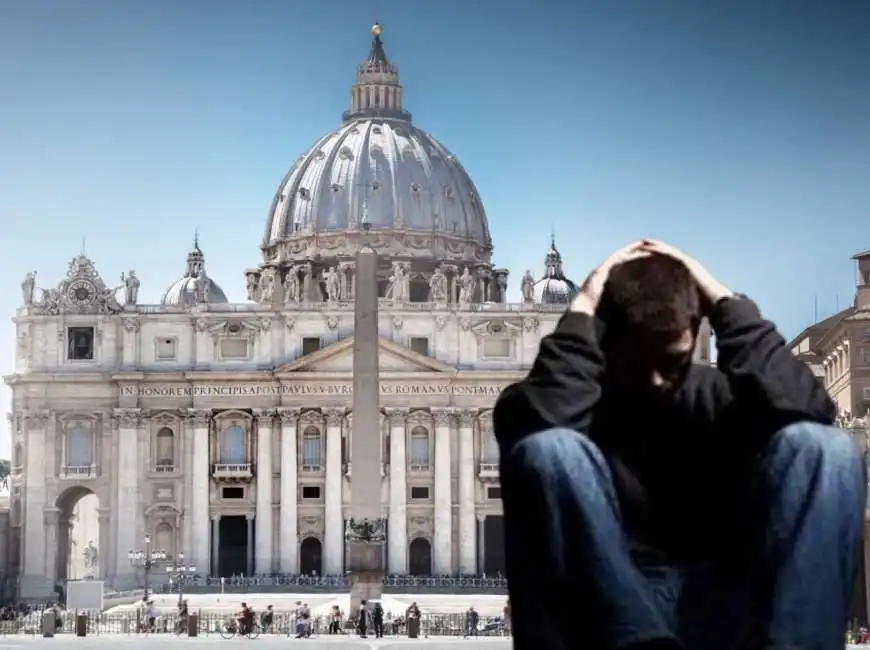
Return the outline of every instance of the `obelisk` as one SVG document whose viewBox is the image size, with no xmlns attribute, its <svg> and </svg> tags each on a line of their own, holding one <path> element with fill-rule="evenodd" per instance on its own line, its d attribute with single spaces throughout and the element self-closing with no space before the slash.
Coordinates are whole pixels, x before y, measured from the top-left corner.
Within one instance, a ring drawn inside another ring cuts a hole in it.
<svg viewBox="0 0 870 650">
<path fill-rule="evenodd" d="M 369 244 L 367 234 L 370 226 L 364 209 L 362 241 L 356 257 L 356 279 L 353 360 L 353 424 L 351 447 L 351 501 L 350 518 L 346 524 L 347 568 L 350 574 L 351 615 L 356 615 L 361 599 L 380 598 L 384 571 L 385 521 L 383 517 L 381 502 L 381 440 L 379 407 L 378 318 L 378 281 L 377 277 L 378 257 L 376 251 Z"/>
</svg>

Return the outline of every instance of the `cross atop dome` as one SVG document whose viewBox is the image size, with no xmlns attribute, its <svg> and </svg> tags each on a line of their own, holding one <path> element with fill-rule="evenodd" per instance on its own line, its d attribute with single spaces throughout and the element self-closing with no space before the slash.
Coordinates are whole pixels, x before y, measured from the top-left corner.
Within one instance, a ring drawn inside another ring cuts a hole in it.
<svg viewBox="0 0 870 650">
<path fill-rule="evenodd" d="M 375 23 L 371 29 L 373 36 L 371 48 L 367 64 L 372 67 L 384 66 L 388 66 L 389 63 L 384 51 L 383 44 L 380 37 L 383 31 L 382 27 L 379 23 Z"/>
</svg>

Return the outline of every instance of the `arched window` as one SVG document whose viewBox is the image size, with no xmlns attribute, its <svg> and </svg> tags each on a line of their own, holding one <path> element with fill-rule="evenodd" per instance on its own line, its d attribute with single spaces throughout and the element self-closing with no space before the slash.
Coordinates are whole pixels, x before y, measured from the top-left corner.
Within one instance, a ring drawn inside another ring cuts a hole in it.
<svg viewBox="0 0 870 650">
<path fill-rule="evenodd" d="M 427 429 L 422 426 L 417 426 L 412 429 L 410 440 L 409 459 L 410 470 L 419 471 L 428 471 L 430 466 L 429 457 L 429 435 Z"/>
<path fill-rule="evenodd" d="M 302 467 L 303 471 L 318 471 L 322 468 L 323 462 L 323 457 L 321 437 L 320 431 L 314 426 L 309 426 L 303 431 L 302 442 Z"/>
<path fill-rule="evenodd" d="M 153 549 L 155 551 L 164 551 L 168 554 L 170 558 L 174 557 L 174 529 L 168 522 L 162 521 L 156 526 L 155 531 Z"/>
<path fill-rule="evenodd" d="M 156 467 L 163 469 L 174 467 L 175 461 L 175 446 L 174 433 L 169 427 L 163 427 L 157 432 L 155 449 Z"/>
<path fill-rule="evenodd" d="M 499 463 L 499 450 L 493 427 L 486 427 L 481 433 L 483 445 L 482 454 L 482 461 L 486 463 Z"/>
<path fill-rule="evenodd" d="M 89 466 L 93 464 L 92 443 L 92 436 L 90 431 L 82 425 L 75 425 L 68 433 L 67 466 L 80 467 Z"/>
<path fill-rule="evenodd" d="M 243 464 L 247 462 L 246 445 L 246 434 L 244 429 L 238 425 L 232 425 L 223 430 L 222 447 L 222 463 L 227 464 Z"/>
</svg>

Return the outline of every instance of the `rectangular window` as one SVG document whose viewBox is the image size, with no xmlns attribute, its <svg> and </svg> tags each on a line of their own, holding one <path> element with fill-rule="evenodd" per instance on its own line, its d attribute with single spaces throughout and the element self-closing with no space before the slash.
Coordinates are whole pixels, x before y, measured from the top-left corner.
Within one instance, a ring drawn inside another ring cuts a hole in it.
<svg viewBox="0 0 870 650">
<path fill-rule="evenodd" d="M 302 471 L 320 471 L 323 465 L 322 443 L 319 430 L 313 426 L 309 426 L 304 430 L 302 440 Z"/>
<path fill-rule="evenodd" d="M 429 500 L 429 488 L 426 486 L 412 486 L 410 489 L 410 495 L 411 499 L 418 500 Z"/>
<path fill-rule="evenodd" d="M 424 337 L 410 337 L 410 348 L 415 352 L 424 356 L 428 356 L 429 352 L 429 339 Z"/>
<path fill-rule="evenodd" d="M 870 347 L 860 347 L 859 357 L 861 364 L 870 364 Z"/>
<path fill-rule="evenodd" d="M 91 430 L 81 423 L 75 423 L 70 425 L 66 433 L 67 441 L 66 465 L 72 467 L 90 467 L 93 463 L 93 438 Z"/>
<path fill-rule="evenodd" d="M 321 490 L 320 486 L 302 486 L 302 498 L 308 500 L 319 500 L 321 497 Z"/>
<path fill-rule="evenodd" d="M 227 500 L 243 500 L 245 497 L 245 491 L 243 487 L 223 487 L 221 494 L 222 499 Z"/>
<path fill-rule="evenodd" d="M 429 459 L 429 438 L 427 430 L 422 427 L 415 427 L 410 436 L 409 461 L 410 470 L 415 471 L 428 471 L 430 466 Z"/>
<path fill-rule="evenodd" d="M 177 340 L 174 338 L 162 338 L 162 337 L 155 340 L 155 356 L 157 360 L 175 360 L 177 353 Z"/>
<path fill-rule="evenodd" d="M 863 396 L 864 400 L 870 401 L 870 387 L 864 387 L 863 390 Z"/>
<path fill-rule="evenodd" d="M 95 336 L 93 327 L 69 327 L 67 333 L 67 359 L 77 361 L 89 361 L 94 359 L 94 342 Z"/>
<path fill-rule="evenodd" d="M 321 341 L 319 337 L 304 337 L 302 340 L 302 356 L 310 354 L 317 351 L 321 348 Z"/>
<path fill-rule="evenodd" d="M 241 338 L 227 338 L 220 341 L 220 356 L 224 359 L 246 359 L 249 355 L 249 340 Z"/>
<path fill-rule="evenodd" d="M 484 358 L 491 359 L 506 359 L 512 357 L 512 340 L 507 338 L 485 338 L 482 344 L 482 354 Z"/>
<path fill-rule="evenodd" d="M 487 487 L 486 494 L 488 499 L 501 499 L 501 490 L 500 486 L 493 486 L 491 487 Z"/>
</svg>

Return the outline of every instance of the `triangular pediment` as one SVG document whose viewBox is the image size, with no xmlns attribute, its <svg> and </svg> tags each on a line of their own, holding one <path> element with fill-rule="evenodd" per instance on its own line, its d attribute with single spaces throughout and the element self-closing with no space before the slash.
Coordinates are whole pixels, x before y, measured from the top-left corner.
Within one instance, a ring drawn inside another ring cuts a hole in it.
<svg viewBox="0 0 870 650">
<path fill-rule="evenodd" d="M 276 369 L 276 374 L 295 372 L 330 373 L 353 372 L 353 356 L 354 338 L 350 338 L 299 358 Z M 379 338 L 378 345 L 380 372 L 415 372 L 428 373 L 437 372 L 454 373 L 455 368 L 396 343 Z"/>
</svg>

